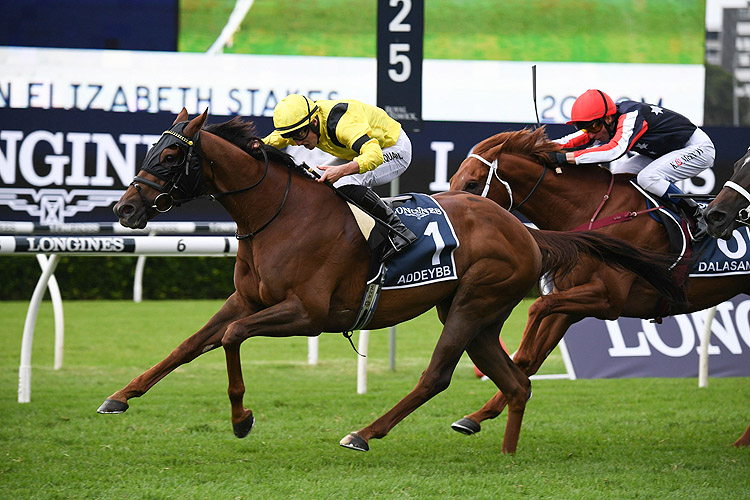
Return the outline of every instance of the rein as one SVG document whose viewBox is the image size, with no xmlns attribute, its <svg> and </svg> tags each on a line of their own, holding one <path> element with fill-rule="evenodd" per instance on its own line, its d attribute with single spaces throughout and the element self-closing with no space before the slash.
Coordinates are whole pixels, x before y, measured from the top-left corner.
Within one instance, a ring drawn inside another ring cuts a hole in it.
<svg viewBox="0 0 750 500">
<path fill-rule="evenodd" d="M 290 167 L 288 170 L 288 178 L 284 196 L 280 206 L 271 218 L 256 231 L 245 234 L 239 234 L 238 230 L 235 233 L 235 239 L 240 240 L 256 237 L 255 236 L 259 233 L 278 217 L 286 203 L 290 190 L 292 174 Z M 217 193 L 223 195 L 227 195 L 248 190 L 257 185 L 257 183 L 250 187 L 237 190 L 231 192 Z"/>
<path fill-rule="evenodd" d="M 664 208 L 662 205 L 639 211 L 630 211 L 619 213 L 597 221 L 597 217 L 610 197 L 614 182 L 614 174 L 610 173 L 610 182 L 606 193 L 588 223 L 581 225 L 570 230 L 574 232 L 592 230 L 611 225 L 628 221 L 640 215 Z M 486 197 L 490 187 L 493 177 L 504 185 L 509 195 L 510 203 L 509 211 L 517 210 L 527 202 L 539 187 L 547 172 L 547 168 L 542 165 L 543 169 L 541 175 L 529 193 L 518 205 L 514 206 L 512 191 L 510 184 L 499 177 L 498 168 L 498 159 L 490 162 L 479 155 L 473 153 L 467 156 L 477 159 L 489 167 L 487 179 L 481 196 Z M 750 224 L 750 204 L 746 209 L 740 210 L 741 223 Z M 737 184 L 728 181 L 725 185 L 734 189 L 734 185 L 742 191 L 738 191 L 750 202 L 750 193 Z"/>
<path fill-rule="evenodd" d="M 743 197 L 750 203 L 750 193 L 744 188 L 738 184 L 732 181 L 726 181 L 723 187 L 727 187 L 737 192 Z M 750 205 L 747 207 L 738 211 L 738 215 L 737 222 L 746 225 L 750 225 Z"/>
<path fill-rule="evenodd" d="M 240 240 L 249 239 L 253 238 L 278 217 L 286 203 L 290 190 L 292 173 L 290 168 L 288 168 L 288 178 L 284 196 L 280 206 L 271 218 L 256 231 L 245 234 L 240 234 L 235 230 L 235 239 Z M 208 195 L 207 197 L 216 202 L 219 198 L 248 191 L 258 186 L 267 176 L 269 169 L 270 162 L 266 151 L 261 147 L 260 149 L 263 155 L 265 167 L 264 172 L 260 179 L 252 185 L 237 189 Z M 213 166 L 213 161 L 211 161 L 212 177 L 214 177 Z"/>
<path fill-rule="evenodd" d="M 486 198 L 493 177 L 495 178 L 504 185 L 509 195 L 510 204 L 507 210 L 510 212 L 517 210 L 527 202 L 539 187 L 545 176 L 547 171 L 546 167 L 542 165 L 543 169 L 541 175 L 529 193 L 519 204 L 514 206 L 512 190 L 508 182 L 505 181 L 499 177 L 498 168 L 498 160 L 496 159 L 491 163 L 479 155 L 473 153 L 467 156 L 477 159 L 489 167 L 488 175 L 481 196 Z"/>
</svg>

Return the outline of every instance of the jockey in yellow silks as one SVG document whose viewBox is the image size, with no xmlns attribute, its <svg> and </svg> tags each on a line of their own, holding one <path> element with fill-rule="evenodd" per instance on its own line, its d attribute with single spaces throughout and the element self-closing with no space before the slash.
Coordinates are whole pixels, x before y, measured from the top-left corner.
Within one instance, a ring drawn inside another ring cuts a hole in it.
<svg viewBox="0 0 750 500">
<path fill-rule="evenodd" d="M 360 207 L 375 217 L 389 224 L 392 229 L 389 240 L 394 249 L 383 256 L 383 260 L 414 242 L 417 238 L 380 199 L 370 187 L 385 184 L 402 174 L 410 164 L 412 156 L 411 141 L 399 123 L 378 107 L 350 99 L 313 101 L 299 94 L 290 94 L 276 105 L 273 118 L 275 130 L 263 139 L 264 143 L 279 148 L 293 145 L 302 146 L 310 150 L 317 148 L 336 157 L 338 161 L 316 167 L 321 174 L 319 181 L 332 183 Z"/>
</svg>

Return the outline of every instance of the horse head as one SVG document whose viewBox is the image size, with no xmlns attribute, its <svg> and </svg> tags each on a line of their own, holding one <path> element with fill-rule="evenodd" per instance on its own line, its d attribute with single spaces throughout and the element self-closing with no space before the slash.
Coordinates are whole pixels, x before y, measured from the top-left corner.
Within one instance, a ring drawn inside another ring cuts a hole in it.
<svg viewBox="0 0 750 500">
<path fill-rule="evenodd" d="M 196 198 L 203 190 L 203 169 L 200 145 L 200 131 L 207 118 L 207 110 L 189 122 L 187 110 L 183 108 L 170 128 L 163 133 L 158 141 L 148 152 L 137 175 L 113 209 L 121 225 L 132 228 L 144 228 L 147 222 L 158 213 L 163 213 L 184 201 Z"/>
<path fill-rule="evenodd" d="M 750 225 L 750 169 L 747 165 L 750 161 L 750 149 L 734 164 L 734 172 L 730 180 L 726 182 L 719 194 L 708 206 L 704 212 L 704 217 L 708 227 L 708 233 L 715 238 L 730 239 L 734 230 L 741 225 Z"/>
<path fill-rule="evenodd" d="M 514 200 L 514 193 L 520 188 L 521 178 L 538 183 L 540 172 L 538 168 L 532 170 L 528 167 L 533 164 L 546 166 L 541 171 L 541 175 L 545 174 L 548 161 L 544 153 L 548 151 L 559 150 L 559 146 L 547 140 L 544 126 L 533 130 L 525 129 L 518 131 L 503 132 L 488 138 L 477 144 L 470 155 L 463 161 L 450 181 L 450 190 L 461 190 L 489 198 L 509 210 L 517 208 L 523 202 L 516 204 L 519 200 Z"/>
</svg>

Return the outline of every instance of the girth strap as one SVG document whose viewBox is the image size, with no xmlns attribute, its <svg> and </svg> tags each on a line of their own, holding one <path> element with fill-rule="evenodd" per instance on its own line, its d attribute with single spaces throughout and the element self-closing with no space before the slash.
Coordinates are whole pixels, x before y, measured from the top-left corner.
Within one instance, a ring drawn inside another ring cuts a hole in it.
<svg viewBox="0 0 750 500">
<path fill-rule="evenodd" d="M 343 332 L 344 337 L 348 339 L 353 349 L 359 355 L 365 357 L 357 351 L 351 338 L 353 330 L 363 329 L 368 325 L 375 313 L 385 277 L 386 271 L 384 263 L 380 263 L 380 268 L 377 274 L 372 280 L 367 283 L 367 286 L 360 309 L 353 325 L 347 331 Z"/>
</svg>

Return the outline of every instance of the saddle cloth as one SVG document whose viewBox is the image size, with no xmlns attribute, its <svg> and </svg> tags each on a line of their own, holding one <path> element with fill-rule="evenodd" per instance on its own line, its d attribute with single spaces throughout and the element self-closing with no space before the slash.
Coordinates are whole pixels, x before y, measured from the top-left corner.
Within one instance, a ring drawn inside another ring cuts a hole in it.
<svg viewBox="0 0 750 500">
<path fill-rule="evenodd" d="M 710 237 L 706 237 L 694 243 L 692 249 L 692 262 L 688 273 L 688 277 L 714 277 L 734 275 L 750 274 L 750 229 L 746 226 L 733 231 L 732 240 L 726 241 Z M 680 219 L 673 211 L 665 209 L 659 209 L 659 218 L 653 217 L 665 225 L 670 236 L 672 251 L 683 247 L 683 253 L 690 243 L 683 230 L 675 230 L 681 226 Z M 662 205 L 631 180 L 631 183 L 655 206 Z"/>
<path fill-rule="evenodd" d="M 457 279 L 454 251 L 459 246 L 459 242 L 449 218 L 437 201 L 430 196 L 417 193 L 409 193 L 409 199 L 402 204 L 393 207 L 400 220 L 419 238 L 405 250 L 396 254 L 386 262 L 383 289 L 394 289 L 414 287 L 449 280 Z"/>
</svg>

